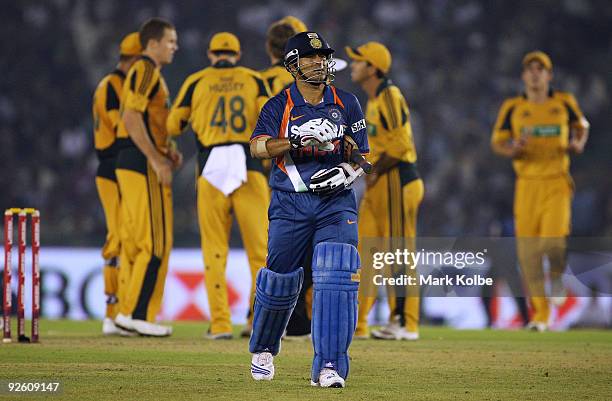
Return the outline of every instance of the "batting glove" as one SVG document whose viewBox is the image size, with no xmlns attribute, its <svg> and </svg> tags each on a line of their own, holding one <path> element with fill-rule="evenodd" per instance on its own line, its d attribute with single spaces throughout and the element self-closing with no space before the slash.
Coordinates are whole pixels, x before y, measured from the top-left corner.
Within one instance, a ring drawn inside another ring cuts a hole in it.
<svg viewBox="0 0 612 401">
<path fill-rule="evenodd" d="M 348 163 L 342 163 L 337 166 L 330 169 L 322 169 L 315 173 L 311 178 L 309 188 L 316 194 L 323 196 L 329 196 L 348 188 L 358 177 L 364 174 L 363 168 L 359 167 L 355 169 Z"/>
</svg>

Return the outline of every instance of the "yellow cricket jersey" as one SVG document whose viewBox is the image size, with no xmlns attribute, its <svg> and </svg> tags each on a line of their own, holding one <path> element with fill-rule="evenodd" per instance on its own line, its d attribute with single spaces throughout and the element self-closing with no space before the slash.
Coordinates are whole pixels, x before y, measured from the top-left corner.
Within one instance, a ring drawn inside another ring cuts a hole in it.
<svg viewBox="0 0 612 401">
<path fill-rule="evenodd" d="M 150 138 L 156 147 L 164 154 L 167 150 L 169 141 L 166 125 L 170 102 L 169 97 L 169 91 L 165 81 L 162 76 L 160 70 L 152 59 L 143 55 L 129 70 L 122 89 L 121 102 L 122 111 L 128 109 L 142 113 L 145 125 Z M 122 147 L 127 146 L 134 146 L 123 123 L 120 122 L 117 136 L 122 143 Z"/>
<path fill-rule="evenodd" d="M 121 70 L 117 69 L 104 77 L 99 83 L 94 93 L 92 110 L 94 131 L 94 144 L 99 160 L 116 157 L 117 152 L 116 141 L 116 132 L 120 117 L 120 96 L 125 76 Z"/>
<path fill-rule="evenodd" d="M 518 177 L 529 178 L 543 178 L 554 177 L 569 173 L 569 156 L 567 150 L 571 127 L 578 127 L 587 128 L 589 124 L 579 107 L 577 101 L 571 93 L 550 90 L 547 101 L 540 103 L 529 102 L 525 95 L 506 99 L 500 109 L 491 139 L 495 143 L 504 143 L 510 140 L 526 139 L 526 147 L 524 156 L 513 160 L 513 167 Z"/>
<path fill-rule="evenodd" d="M 415 163 L 417 159 L 409 117 L 409 111 L 406 101 L 398 87 L 392 84 L 390 80 L 385 79 L 377 90 L 375 99 L 368 100 L 366 112 L 366 121 L 368 129 L 368 138 L 370 149 L 368 160 L 375 164 L 383 152 L 406 163 Z"/>
<path fill-rule="evenodd" d="M 222 61 L 211 67 L 206 68 L 191 75 L 185 80 L 173 105 L 167 121 L 168 134 L 178 135 L 190 124 L 197 137 L 200 149 L 226 143 L 248 143 L 257 121 L 260 110 L 268 99 L 268 91 L 267 86 L 258 72 Z"/>
<path fill-rule="evenodd" d="M 261 71 L 260 74 L 267 84 L 270 91 L 271 96 L 274 96 L 281 92 L 286 87 L 294 82 L 293 76 L 289 73 L 281 62 L 280 62 L 266 69 Z"/>
</svg>

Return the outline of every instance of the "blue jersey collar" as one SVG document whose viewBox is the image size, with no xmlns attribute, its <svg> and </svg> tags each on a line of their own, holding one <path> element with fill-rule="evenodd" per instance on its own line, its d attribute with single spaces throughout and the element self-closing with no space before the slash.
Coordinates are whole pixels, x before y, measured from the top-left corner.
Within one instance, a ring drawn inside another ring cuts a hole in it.
<svg viewBox="0 0 612 401">
<path fill-rule="evenodd" d="M 290 86 L 290 93 L 291 99 L 295 107 L 296 106 L 303 106 L 307 104 L 299 91 L 295 82 Z M 324 91 L 323 97 L 325 105 L 335 104 L 334 95 L 330 87 L 331 86 L 326 85 Z"/>
</svg>

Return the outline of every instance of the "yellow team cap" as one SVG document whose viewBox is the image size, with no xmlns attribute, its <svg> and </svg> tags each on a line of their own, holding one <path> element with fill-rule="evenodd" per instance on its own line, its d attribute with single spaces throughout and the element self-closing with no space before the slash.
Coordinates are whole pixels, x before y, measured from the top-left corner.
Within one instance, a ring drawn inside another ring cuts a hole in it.
<svg viewBox="0 0 612 401">
<path fill-rule="evenodd" d="M 221 51 L 239 53 L 241 49 L 239 39 L 233 34 L 229 32 L 221 32 L 214 35 L 211 40 L 209 46 L 209 51 Z"/>
<path fill-rule="evenodd" d="M 389 72 L 392 61 L 391 55 L 388 49 L 381 43 L 372 41 L 356 48 L 345 47 L 345 51 L 351 59 L 358 61 L 366 61 L 386 74 Z"/>
<path fill-rule="evenodd" d="M 545 53 L 538 50 L 527 53 L 524 57 L 522 61 L 522 65 L 525 66 L 530 62 L 535 60 L 540 62 L 545 68 L 551 71 L 553 67 L 552 62 L 549 56 Z"/>
<path fill-rule="evenodd" d="M 125 36 L 120 45 L 120 54 L 124 56 L 133 56 L 140 55 L 142 51 L 141 45 L 138 32 L 134 32 Z"/>
<path fill-rule="evenodd" d="M 276 22 L 290 25 L 294 30 L 296 34 L 299 33 L 308 31 L 306 24 L 301 20 L 294 16 L 287 16 Z"/>
</svg>

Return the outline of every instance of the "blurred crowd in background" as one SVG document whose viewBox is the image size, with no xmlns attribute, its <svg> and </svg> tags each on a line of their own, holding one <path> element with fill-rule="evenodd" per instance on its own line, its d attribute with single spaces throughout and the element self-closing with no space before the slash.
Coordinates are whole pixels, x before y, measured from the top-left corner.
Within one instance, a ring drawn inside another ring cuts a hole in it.
<svg viewBox="0 0 612 401">
<path fill-rule="evenodd" d="M 521 93 L 521 58 L 527 52 L 538 48 L 547 52 L 554 62 L 554 88 L 573 92 L 591 124 L 591 136 L 584 155 L 572 159 L 572 171 L 576 185 L 573 213 L 573 234 L 581 236 L 612 236 L 612 93 L 612 4 L 607 0 L 485 1 L 420 0 L 416 1 L 370 0 L 319 0 L 291 3 L 276 0 L 262 1 L 136 1 L 34 0 L 5 3 L 0 18 L 1 53 L 0 72 L 0 207 L 33 206 L 42 210 L 42 236 L 44 245 L 102 245 L 104 238 L 104 220 L 93 180 L 97 163 L 93 145 L 91 110 L 92 95 L 98 81 L 115 66 L 120 39 L 151 16 L 164 16 L 177 26 L 180 48 L 173 63 L 162 70 L 174 97 L 185 76 L 207 65 L 204 52 L 211 36 L 217 31 L 232 31 L 241 39 L 243 52 L 241 64 L 254 69 L 263 69 L 270 63 L 265 52 L 265 32 L 271 22 L 291 13 L 327 38 L 339 58 L 348 59 L 342 48 L 378 39 L 390 48 L 393 58 L 391 77 L 407 98 L 426 193 L 419 220 L 420 236 L 469 236 L 510 235 L 512 231 L 512 203 L 514 176 L 509 161 L 493 156 L 489 146 L 490 132 L 503 98 Z M 188 161 L 175 179 L 175 245 L 199 246 L 195 201 L 193 159 L 195 144 L 193 136 L 183 135 L 178 142 Z M 337 72 L 336 85 L 357 94 L 365 108 L 366 98 L 350 80 L 350 70 Z M 237 229 L 232 244 L 240 246 Z"/>
</svg>

